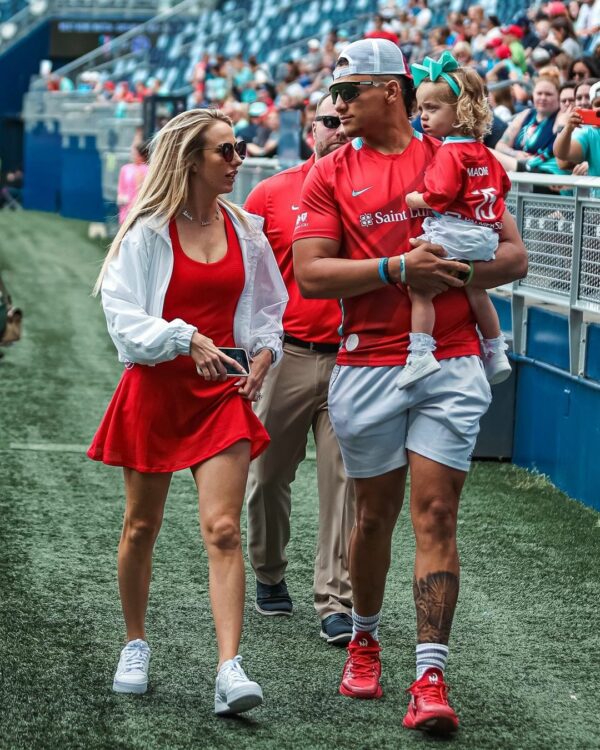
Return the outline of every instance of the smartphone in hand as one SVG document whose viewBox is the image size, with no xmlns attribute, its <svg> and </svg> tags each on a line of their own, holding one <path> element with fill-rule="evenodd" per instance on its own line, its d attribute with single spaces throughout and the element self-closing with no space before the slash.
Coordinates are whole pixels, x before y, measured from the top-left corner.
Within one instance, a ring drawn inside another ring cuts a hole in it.
<svg viewBox="0 0 600 750">
<path fill-rule="evenodd" d="M 592 109 L 588 109 L 576 108 L 575 111 L 583 120 L 583 124 L 595 126 L 600 128 L 600 112 Z"/>
<path fill-rule="evenodd" d="M 242 348 L 224 347 L 219 347 L 220 350 L 229 357 L 239 363 L 244 368 L 245 372 L 241 372 L 228 363 L 223 363 L 226 369 L 227 376 L 246 377 L 250 374 L 250 363 L 248 354 L 246 350 Z"/>
</svg>

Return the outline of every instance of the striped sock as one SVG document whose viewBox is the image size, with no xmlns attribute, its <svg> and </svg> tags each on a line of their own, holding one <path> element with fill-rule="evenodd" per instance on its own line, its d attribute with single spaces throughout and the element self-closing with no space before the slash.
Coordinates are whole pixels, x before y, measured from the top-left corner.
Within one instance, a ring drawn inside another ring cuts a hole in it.
<svg viewBox="0 0 600 750">
<path fill-rule="evenodd" d="M 352 617 L 353 625 L 352 638 L 354 639 L 359 631 L 368 633 L 376 640 L 378 640 L 378 626 L 381 615 L 381 611 L 373 616 L 361 616 L 356 613 L 354 609 L 352 611 Z"/>
<path fill-rule="evenodd" d="M 435 643 L 421 643 L 416 645 L 416 679 L 419 680 L 428 668 L 437 668 L 444 672 L 446 667 L 449 650 L 447 645 Z"/>
</svg>

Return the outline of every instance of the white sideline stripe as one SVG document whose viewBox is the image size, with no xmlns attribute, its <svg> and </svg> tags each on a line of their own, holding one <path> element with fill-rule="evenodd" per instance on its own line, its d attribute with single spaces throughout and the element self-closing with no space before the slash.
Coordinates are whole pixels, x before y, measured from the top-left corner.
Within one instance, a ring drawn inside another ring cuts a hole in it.
<svg viewBox="0 0 600 750">
<path fill-rule="evenodd" d="M 44 443 L 9 443 L 9 449 L 13 450 L 49 452 L 85 453 L 89 446 L 81 444 Z"/>
</svg>

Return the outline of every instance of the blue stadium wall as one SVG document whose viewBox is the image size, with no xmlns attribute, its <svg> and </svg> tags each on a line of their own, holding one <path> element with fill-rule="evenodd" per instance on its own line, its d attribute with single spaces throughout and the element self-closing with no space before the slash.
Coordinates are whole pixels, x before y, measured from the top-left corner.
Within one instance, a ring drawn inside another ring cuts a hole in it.
<svg viewBox="0 0 600 750">
<path fill-rule="evenodd" d="M 600 326 L 593 324 L 588 327 L 585 378 L 572 376 L 569 372 L 569 352 L 568 321 L 564 315 L 533 307 L 528 309 L 526 355 L 513 355 L 517 367 L 512 460 L 516 465 L 545 474 L 560 490 L 600 511 Z M 511 330 L 510 304 L 505 300 L 494 299 L 504 330 Z"/>
<path fill-rule="evenodd" d="M 3 171 L 23 167 L 23 135 L 21 117 L 23 95 L 27 92 L 32 76 L 38 74 L 40 60 L 47 58 L 49 51 L 49 23 L 44 23 L 18 42 L 0 57 L 0 80 L 4 85 L 0 86 L 0 157 Z"/>
</svg>

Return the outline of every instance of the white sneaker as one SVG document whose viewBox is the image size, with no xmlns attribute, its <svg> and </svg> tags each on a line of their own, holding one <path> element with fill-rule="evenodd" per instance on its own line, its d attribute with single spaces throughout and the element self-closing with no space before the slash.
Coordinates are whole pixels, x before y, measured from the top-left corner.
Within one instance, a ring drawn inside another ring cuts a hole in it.
<svg viewBox="0 0 600 750">
<path fill-rule="evenodd" d="M 113 691 L 121 693 L 133 693 L 142 694 L 147 691 L 148 679 L 148 671 L 151 651 L 146 641 L 139 639 L 129 641 L 122 650 L 113 683 Z"/>
<path fill-rule="evenodd" d="M 496 351 L 488 352 L 483 359 L 484 368 L 487 380 L 491 385 L 495 385 L 505 381 L 510 377 L 512 370 L 508 357 L 502 349 Z"/>
<path fill-rule="evenodd" d="M 215 693 L 215 714 L 221 715 L 242 713 L 260 705 L 263 701 L 263 695 L 261 687 L 255 682 L 249 680 L 241 666 L 242 657 L 238 655 L 232 659 L 224 662 L 219 670 L 216 680 Z"/>
<path fill-rule="evenodd" d="M 424 355 L 416 356 L 410 352 L 406 364 L 396 382 L 397 388 L 402 389 L 412 385 L 431 374 L 441 369 L 439 362 L 436 360 L 432 352 L 426 352 Z"/>
</svg>

